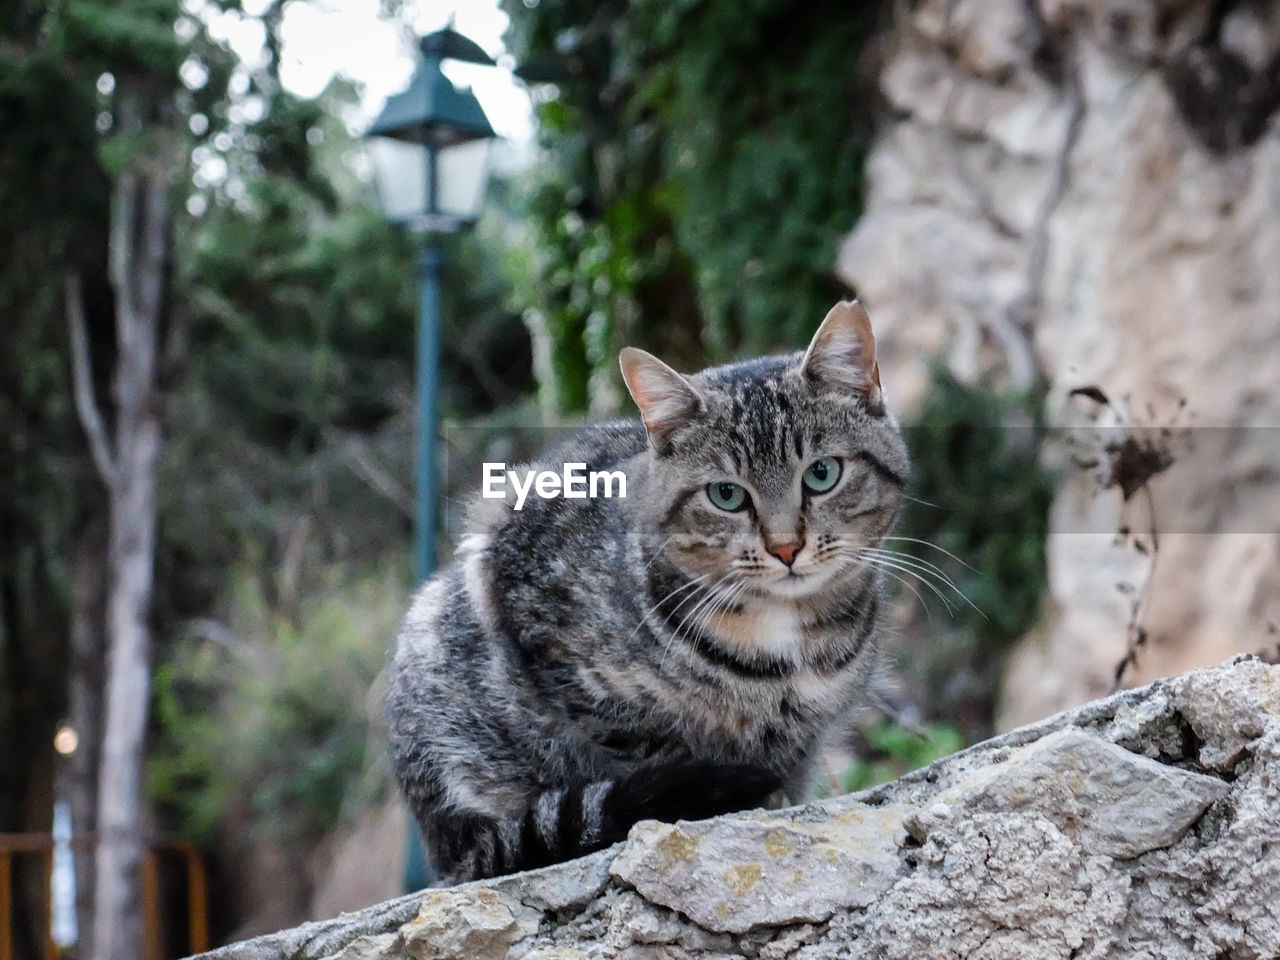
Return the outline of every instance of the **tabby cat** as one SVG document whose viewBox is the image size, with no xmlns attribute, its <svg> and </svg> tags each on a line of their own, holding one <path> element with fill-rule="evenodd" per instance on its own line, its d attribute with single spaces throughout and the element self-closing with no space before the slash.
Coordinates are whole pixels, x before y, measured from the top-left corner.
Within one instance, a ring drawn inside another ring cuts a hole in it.
<svg viewBox="0 0 1280 960">
<path fill-rule="evenodd" d="M 638 819 L 695 819 L 803 797 L 824 738 L 859 704 L 873 662 L 881 577 L 876 549 L 896 519 L 909 460 L 898 426 L 883 404 L 871 327 L 865 310 L 854 300 L 832 308 L 803 354 L 762 358 L 683 376 L 643 350 L 623 349 L 621 371 L 642 419 L 590 425 L 539 458 L 533 467 L 559 472 L 565 462 L 584 462 L 590 471 L 623 470 L 627 479 L 625 499 L 528 499 L 518 512 L 509 500 L 478 500 L 455 562 L 427 583 L 411 605 L 393 657 L 388 707 L 394 768 L 443 881 L 459 882 L 558 862 L 617 842 Z"/>
</svg>

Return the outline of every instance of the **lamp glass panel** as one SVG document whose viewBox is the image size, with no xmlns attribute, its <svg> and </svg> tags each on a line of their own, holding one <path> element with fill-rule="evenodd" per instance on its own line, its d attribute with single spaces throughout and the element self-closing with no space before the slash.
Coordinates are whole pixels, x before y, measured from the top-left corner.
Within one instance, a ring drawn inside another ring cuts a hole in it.
<svg viewBox="0 0 1280 960">
<path fill-rule="evenodd" d="M 443 149 L 439 152 L 437 160 L 439 187 L 437 202 L 440 213 L 466 220 L 478 218 L 483 203 L 488 171 L 489 154 L 491 140 L 486 138 L 466 142 Z"/>
<path fill-rule="evenodd" d="M 427 207 L 427 149 L 421 145 L 387 137 L 372 137 L 367 142 L 370 159 L 374 167 L 376 188 L 383 210 L 388 219 L 399 222 L 412 221 L 422 216 Z"/>
</svg>

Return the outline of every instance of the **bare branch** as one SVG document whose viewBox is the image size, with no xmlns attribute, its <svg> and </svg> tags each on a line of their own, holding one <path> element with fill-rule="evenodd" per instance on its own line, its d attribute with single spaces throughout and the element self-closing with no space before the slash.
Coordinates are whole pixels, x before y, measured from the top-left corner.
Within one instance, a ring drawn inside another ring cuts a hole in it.
<svg viewBox="0 0 1280 960">
<path fill-rule="evenodd" d="M 115 487 L 118 468 L 94 392 L 89 344 L 80 279 L 77 274 L 67 280 L 65 287 L 66 307 L 70 329 L 72 354 L 73 390 L 76 410 L 89 442 L 91 454 L 98 472 L 109 489 Z"/>
<path fill-rule="evenodd" d="M 411 518 L 414 513 L 414 502 L 412 494 L 401 484 L 372 460 L 359 442 L 334 430 L 326 428 L 323 433 L 327 442 L 333 445 L 342 461 L 374 492 L 384 497 L 405 516 Z"/>
<path fill-rule="evenodd" d="M 449 345 L 459 358 L 463 360 L 479 381 L 482 387 L 495 402 L 502 403 L 513 401 L 519 397 L 519 391 L 510 385 L 490 366 L 486 352 L 476 345 L 474 341 L 468 339 L 455 342 Z"/>
<path fill-rule="evenodd" d="M 184 623 L 184 632 L 197 639 L 206 640 L 214 644 L 243 663 L 252 664 L 249 643 L 224 624 L 212 618 L 192 618 Z"/>
</svg>

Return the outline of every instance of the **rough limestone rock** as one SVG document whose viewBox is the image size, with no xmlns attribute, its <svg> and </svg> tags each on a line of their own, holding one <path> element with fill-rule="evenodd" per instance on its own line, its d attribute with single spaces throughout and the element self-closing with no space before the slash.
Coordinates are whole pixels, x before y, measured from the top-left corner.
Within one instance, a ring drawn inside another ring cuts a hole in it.
<svg viewBox="0 0 1280 960">
<path fill-rule="evenodd" d="M 984 768 L 940 794 L 929 810 L 907 817 L 909 833 L 921 840 L 947 821 L 973 813 L 1035 810 L 1062 832 L 1069 833 L 1085 852 L 1125 860 L 1175 843 L 1212 803 L 1223 798 L 1230 790 L 1221 780 L 1161 764 L 1079 730 L 1069 729 L 1048 736 L 1020 750 L 1003 764 Z"/>
<path fill-rule="evenodd" d="M 540 911 L 498 891 L 481 888 L 464 890 L 449 889 L 428 891 L 423 896 L 417 917 L 399 929 L 402 945 L 394 946 L 413 960 L 447 960 L 463 956 L 471 960 L 502 960 L 516 942 L 537 932 Z"/>
<path fill-rule="evenodd" d="M 408 896 L 341 918 L 237 944 L 203 955 L 208 960 L 759 960 L 978 958 L 989 960 L 1120 958 L 1175 960 L 1280 958 L 1280 668 L 1243 656 L 1219 667 L 1203 669 L 1100 700 L 983 743 L 889 784 L 862 793 L 786 810 L 754 812 L 694 823 L 640 823 L 622 844 L 578 861 L 520 875 Z"/>
<path fill-rule="evenodd" d="M 611 875 L 652 902 L 682 912 L 701 927 L 716 932 L 745 933 L 754 926 L 825 920 L 839 909 L 870 907 L 893 884 L 901 867 L 893 839 L 902 826 L 904 809 L 894 806 L 881 809 L 855 808 L 808 824 L 798 818 L 755 814 L 671 825 L 650 821 L 635 826 L 622 853 L 611 863 Z"/>
<path fill-rule="evenodd" d="M 925 0 L 906 5 L 888 40 L 879 85 L 889 110 L 869 160 L 865 212 L 841 250 L 839 271 L 867 303 L 876 323 L 883 380 L 904 420 L 925 388 L 931 359 L 940 356 L 965 380 L 1025 387 L 1041 376 L 1049 385 L 1045 418 L 1085 443 L 1076 460 L 1097 462 L 1094 469 L 1069 470 L 1052 509 L 1048 559 L 1052 599 L 1046 623 L 1012 658 L 1001 725 L 1008 728 L 1109 692 L 1126 648 L 1133 602 L 1142 599 L 1146 643 L 1125 679 L 1135 683 L 1221 661 L 1236 651 L 1280 653 L 1280 390 L 1280 75 L 1280 5 L 1270 0 Z M 1107 484 L 1117 468 L 1112 442 L 1126 434 L 1167 449 L 1174 462 L 1150 482 L 1153 500 Z M 1114 536 L 1120 528 L 1146 533 L 1151 504 L 1160 533 L 1158 555 Z M 1114 409 L 1069 392 L 1100 385 Z M 1174 422 L 1171 439 L 1158 432 Z"/>
</svg>

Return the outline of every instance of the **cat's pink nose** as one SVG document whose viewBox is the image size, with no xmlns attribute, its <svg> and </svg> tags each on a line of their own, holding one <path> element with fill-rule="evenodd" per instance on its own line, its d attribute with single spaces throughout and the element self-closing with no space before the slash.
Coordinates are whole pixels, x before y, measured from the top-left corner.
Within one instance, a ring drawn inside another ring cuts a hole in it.
<svg viewBox="0 0 1280 960">
<path fill-rule="evenodd" d="M 788 567 L 792 566 L 796 556 L 804 546 L 804 540 L 800 540 L 786 543 L 769 545 L 767 548 L 770 553 L 782 561 Z"/>
</svg>

